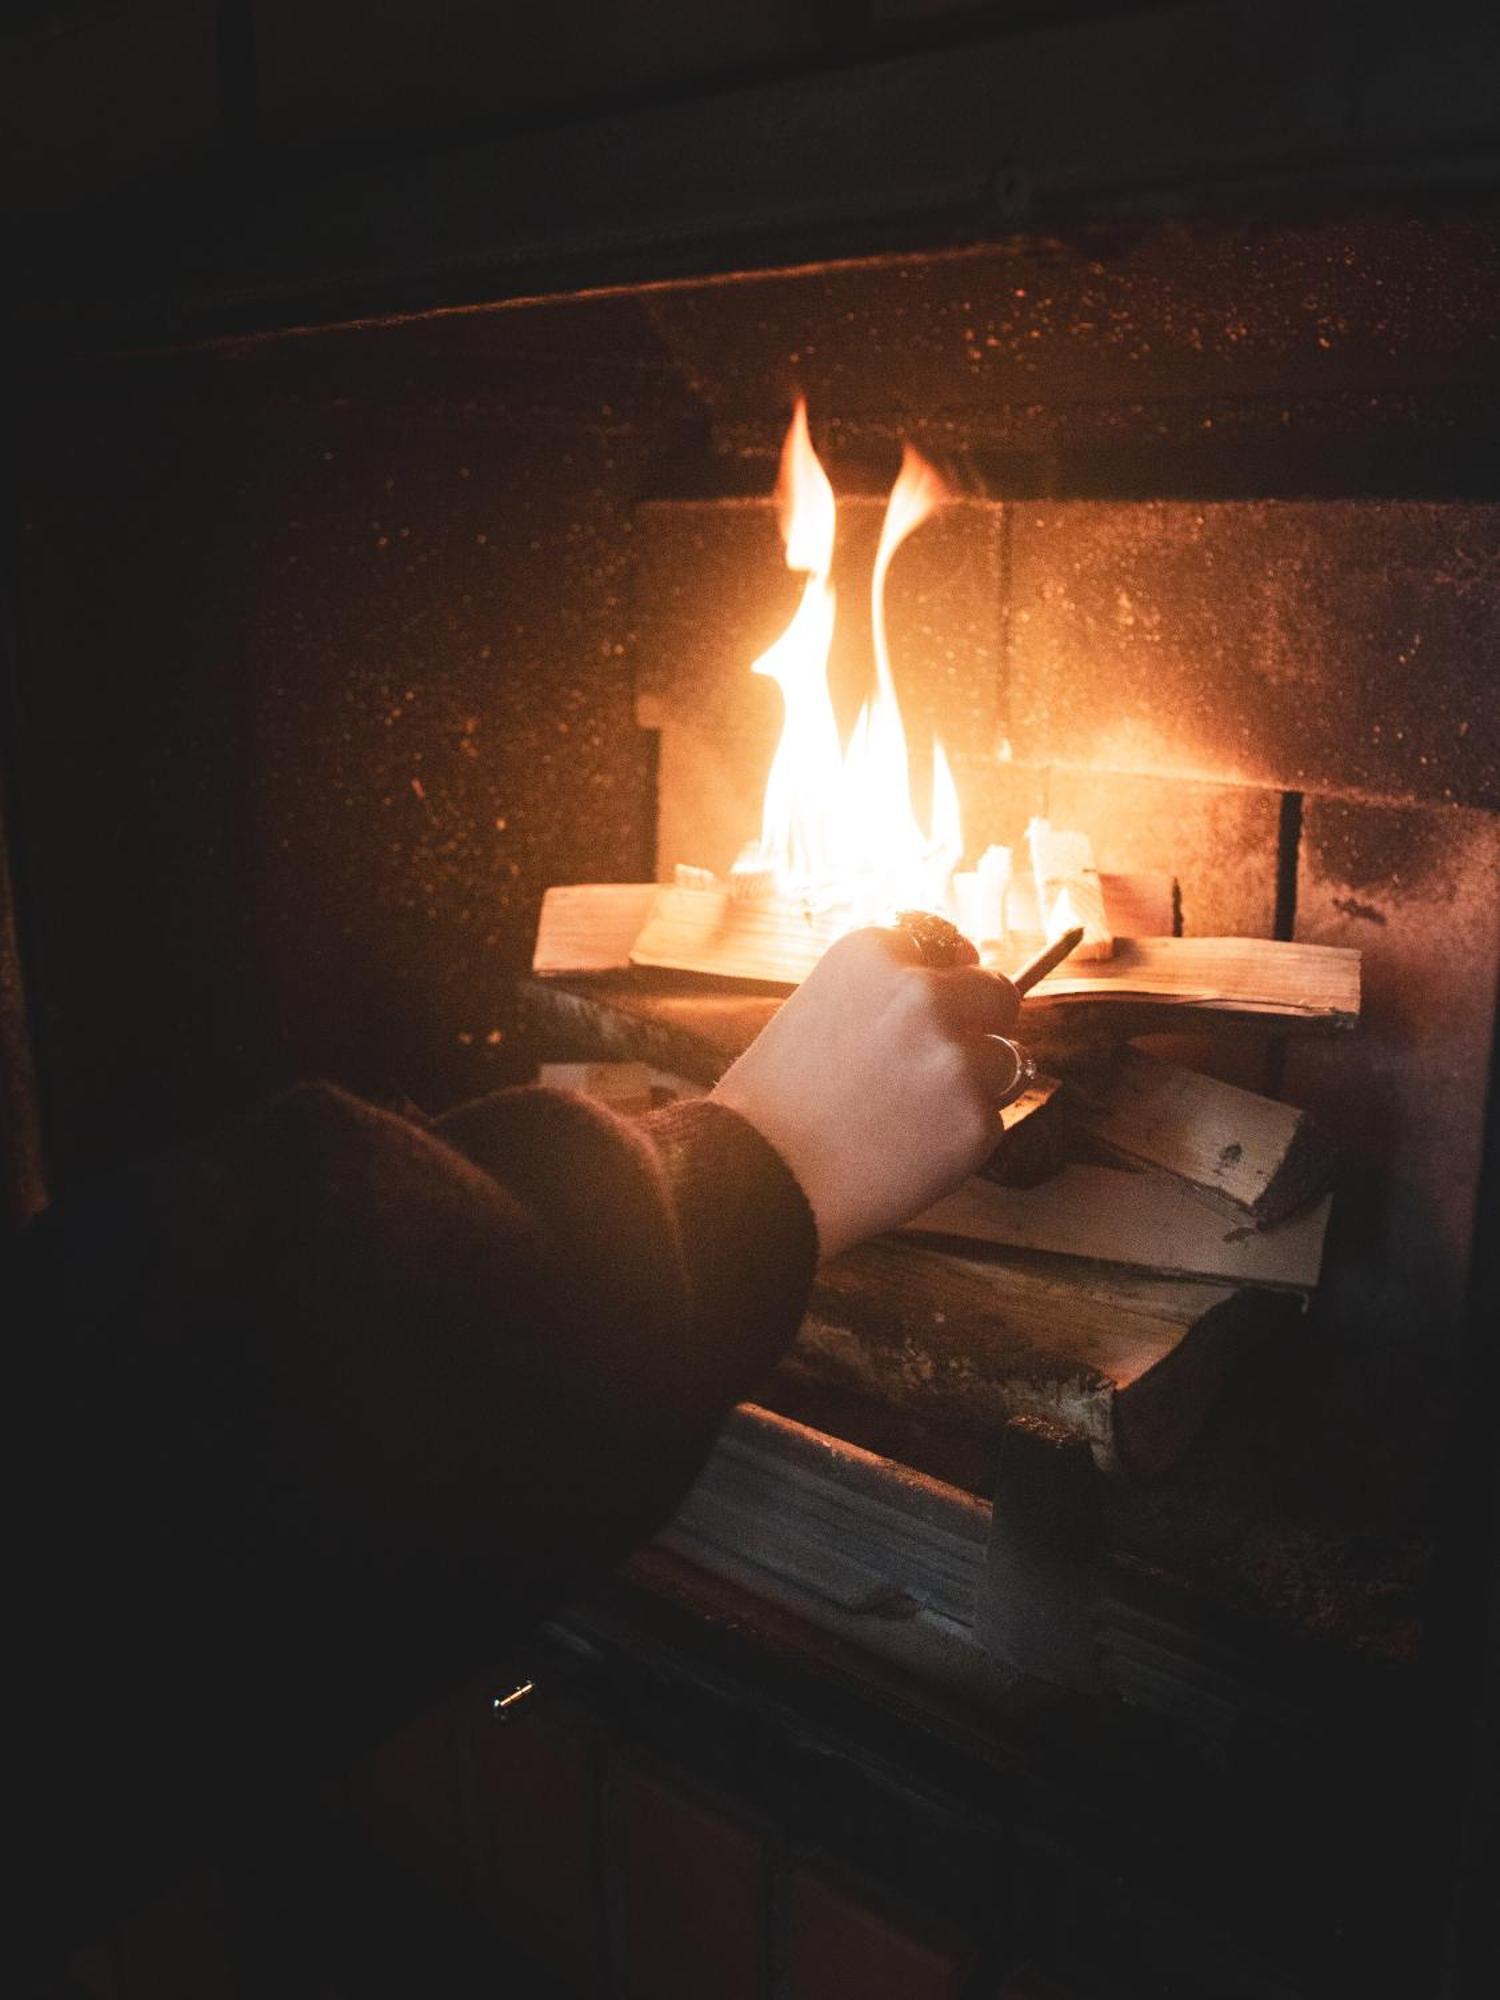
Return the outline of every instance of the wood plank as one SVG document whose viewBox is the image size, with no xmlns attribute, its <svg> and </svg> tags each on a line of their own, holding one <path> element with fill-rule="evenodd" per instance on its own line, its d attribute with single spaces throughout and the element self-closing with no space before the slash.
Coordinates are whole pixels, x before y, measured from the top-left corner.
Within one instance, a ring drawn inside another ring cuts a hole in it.
<svg viewBox="0 0 1500 2000">
<path fill-rule="evenodd" d="M 690 889 L 664 885 L 659 891 L 628 955 L 631 964 L 792 986 L 804 980 L 842 928 L 833 915 L 806 915 L 798 904 L 778 897 L 736 897 L 726 889 Z"/>
<path fill-rule="evenodd" d="M 1112 958 L 1080 966 L 1070 960 L 1036 987 L 1028 1001 L 1028 1022 L 1041 1011 L 1085 1002 L 1107 1007 L 1148 1005 L 1154 1011 L 1190 1008 L 1230 1018 L 1264 1021 L 1286 1030 L 1297 1026 L 1336 1029 L 1352 1026 L 1359 1013 L 1359 954 L 1353 951 L 1253 938 L 1174 938 L 1118 938 Z M 827 919 L 807 919 L 777 899 L 737 901 L 725 890 L 662 889 L 630 954 L 634 965 L 785 985 L 799 984 L 831 938 Z M 1003 958 L 991 951 L 985 961 L 1003 971 L 1019 941 L 1012 939 Z M 1121 1024 L 1121 1037 L 1143 1030 Z"/>
<path fill-rule="evenodd" d="M 827 920 L 809 924 L 798 907 L 767 899 L 761 906 L 729 897 L 728 890 L 682 890 L 681 884 L 605 884 L 556 885 L 544 893 L 532 966 L 533 975 L 541 977 L 623 970 L 632 962 L 632 949 L 663 896 L 717 894 L 735 903 L 718 921 L 757 944 L 771 937 L 789 958 L 784 983 L 798 983 L 835 935 L 836 927 Z M 1173 924 L 1173 883 L 1167 874 L 1102 875 L 1106 913 L 1117 936 L 1171 932 Z M 1028 880 L 1021 881 L 1012 893 L 1021 898 L 1013 924 L 1029 943 L 1034 930 L 1035 897 Z M 687 911 L 689 921 L 700 926 L 705 922 L 705 905 L 668 904 L 668 912 Z M 706 965 L 686 969 L 722 972 L 722 966 Z"/>
<path fill-rule="evenodd" d="M 1297 1309 L 1295 1300 L 1246 1287 L 1109 1270 L 1064 1257 L 1017 1254 L 1000 1263 L 888 1239 L 858 1247 L 821 1269 L 799 1338 L 782 1366 L 789 1375 L 863 1392 L 888 1405 L 989 1435 L 1018 1413 L 1046 1417 L 1086 1439 L 1104 1470 L 1148 1474 L 1172 1463 L 1195 1434 L 1243 1341 Z"/>
<path fill-rule="evenodd" d="M 1033 1188 L 1003 1188 L 976 1176 L 906 1226 L 904 1235 L 1058 1254 L 1169 1275 L 1210 1278 L 1229 1283 L 1310 1292 L 1318 1281 L 1331 1198 L 1325 1197 L 1298 1214 L 1265 1229 L 1218 1214 L 1167 1174 L 1127 1172 L 1110 1167 L 1074 1164 Z"/>
<path fill-rule="evenodd" d="M 1287 1032 L 1302 1028 L 1342 1030 L 1354 1027 L 1360 1010 L 1360 952 L 1257 938 L 1162 937 L 1147 939 L 1118 938 L 1113 959 L 1074 969 L 1069 961 L 1041 982 L 1027 999 L 1028 1016 L 1052 1006 L 1065 1008 L 1075 1001 L 1125 1009 L 1143 1001 L 1166 1021 L 1173 1009 L 1184 1009 L 1175 1025 L 1186 1026 L 1185 1010 L 1233 1019 L 1257 1020 Z"/>
<path fill-rule="evenodd" d="M 648 917 L 658 884 L 568 884 L 549 888 L 544 894 L 532 964 L 533 974 L 541 976 L 600 972 L 627 966 L 632 944 Z"/>
<path fill-rule="evenodd" d="M 1292 1214 L 1328 1187 L 1334 1164 L 1333 1148 L 1301 1110 L 1128 1047 L 1069 1077 L 1069 1098 L 1076 1127 L 1110 1158 L 1160 1170 L 1180 1181 L 1213 1206 L 1269 1224 Z"/>
</svg>

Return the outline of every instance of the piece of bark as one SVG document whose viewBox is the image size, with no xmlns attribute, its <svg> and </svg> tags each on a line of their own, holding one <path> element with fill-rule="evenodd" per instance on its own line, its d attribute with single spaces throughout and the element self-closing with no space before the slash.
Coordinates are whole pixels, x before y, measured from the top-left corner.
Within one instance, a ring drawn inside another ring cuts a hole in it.
<svg viewBox="0 0 1500 2000">
<path fill-rule="evenodd" d="M 1074 1125 L 1108 1158 L 1166 1172 L 1217 1208 L 1268 1225 L 1295 1213 L 1330 1185 L 1334 1152 L 1304 1111 L 1127 1047 L 1117 1051 L 1104 1063 L 1073 1075 L 1068 1085 Z"/>
<path fill-rule="evenodd" d="M 1074 1163 L 1035 1188 L 1003 1188 L 977 1176 L 906 1225 L 904 1235 L 1063 1255 L 1172 1276 L 1188 1276 L 1308 1293 L 1317 1285 L 1331 1197 L 1327 1197 L 1267 1229 L 1217 1213 L 1169 1175 Z"/>
<path fill-rule="evenodd" d="M 782 1366 L 791 1375 L 862 1392 L 887 1405 L 974 1431 L 997 1434 L 1014 1415 L 1044 1416 L 1086 1440 L 1102 1469 L 1147 1474 L 1169 1465 L 1193 1438 L 1244 1341 L 1296 1308 L 1294 1301 L 1248 1288 L 1106 1270 L 1064 1258 L 1017 1254 L 1000 1264 L 885 1239 L 861 1246 L 821 1268 L 799 1338 Z"/>
</svg>

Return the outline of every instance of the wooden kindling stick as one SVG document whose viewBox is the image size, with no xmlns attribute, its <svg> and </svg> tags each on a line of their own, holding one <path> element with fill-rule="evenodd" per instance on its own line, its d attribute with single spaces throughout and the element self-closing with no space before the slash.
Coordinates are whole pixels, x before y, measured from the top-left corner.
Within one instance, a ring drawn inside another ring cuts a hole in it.
<svg viewBox="0 0 1500 2000">
<path fill-rule="evenodd" d="M 1011 983 L 1020 994 L 1025 995 L 1043 978 L 1065 960 L 1082 942 L 1085 936 L 1084 928 L 1080 926 L 1070 929 L 1031 957 L 1023 966 L 1010 975 Z"/>
</svg>

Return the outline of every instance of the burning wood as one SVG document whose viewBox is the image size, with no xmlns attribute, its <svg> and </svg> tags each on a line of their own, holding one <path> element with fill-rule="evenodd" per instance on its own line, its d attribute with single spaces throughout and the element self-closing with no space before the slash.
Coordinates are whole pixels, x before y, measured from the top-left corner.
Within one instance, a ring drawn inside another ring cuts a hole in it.
<svg viewBox="0 0 1500 2000">
<path fill-rule="evenodd" d="M 994 970 L 1029 969 L 1019 1039 L 1056 1074 L 1003 1113 L 1004 1140 L 990 1168 L 913 1222 L 901 1240 L 867 1247 L 826 1270 L 792 1366 L 901 1401 L 938 1381 L 960 1421 L 998 1423 L 1015 1410 L 1061 1410 L 1083 1363 L 1123 1336 L 1131 1352 L 1100 1366 L 1109 1386 L 1092 1395 L 1089 1440 L 1103 1463 L 1162 1464 L 1184 1444 L 1220 1376 L 1224 1329 L 1250 1327 L 1285 1294 L 1306 1295 L 1317 1283 L 1328 1216 L 1329 1153 L 1298 1111 L 1126 1047 L 1142 1033 L 1253 1026 L 1272 1036 L 1352 1028 L 1361 1007 L 1358 953 L 1255 937 L 1176 937 L 1173 883 L 1165 876 L 1101 875 L 1087 837 L 1033 817 L 1022 850 L 988 844 L 968 871 L 959 798 L 943 747 L 935 742 L 928 815 L 916 811 L 886 629 L 885 582 L 897 550 L 946 497 L 936 474 L 909 448 L 891 495 L 871 581 L 872 688 L 846 743 L 841 742 L 826 673 L 837 608 L 830 580 L 838 510 L 799 404 L 783 448 L 777 498 L 787 566 L 804 578 L 797 611 L 754 668 L 780 687 L 784 724 L 765 785 L 761 827 L 726 878 L 685 867 L 673 883 L 589 885 L 552 889 L 544 901 L 528 1000 L 556 1055 L 626 1059 L 712 1082 L 841 934 L 908 908 L 950 916 Z M 1046 963 L 1045 948 L 1076 926 L 1084 934 L 1070 959 Z M 1142 1416 L 1134 1449 L 1117 1435 L 1133 1400 Z M 640 1075 L 598 1084 L 640 1098 Z"/>
</svg>

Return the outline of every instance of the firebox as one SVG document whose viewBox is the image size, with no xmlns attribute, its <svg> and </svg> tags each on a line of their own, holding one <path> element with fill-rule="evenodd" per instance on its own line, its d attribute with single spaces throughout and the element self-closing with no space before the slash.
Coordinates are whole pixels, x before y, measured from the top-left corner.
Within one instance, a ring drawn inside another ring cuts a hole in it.
<svg viewBox="0 0 1500 2000">
<path fill-rule="evenodd" d="M 214 245 L 191 206 L 134 252 L 102 233 L 80 270 L 31 232 L 6 797 L 18 943 L 6 1023 L 15 1207 L 71 1186 L 308 1074 L 429 1113 L 539 1073 L 639 1105 L 708 1085 L 829 934 L 731 960 L 646 933 L 672 894 L 754 909 L 783 719 L 798 698 L 776 650 L 803 614 L 827 621 L 821 746 L 841 770 L 882 689 L 897 699 L 917 858 L 899 900 L 943 900 L 1001 966 L 1045 938 L 1064 879 L 1114 951 L 1053 975 L 1032 1018 L 1041 1079 L 966 1209 L 824 1272 L 806 1329 L 657 1545 L 548 1628 L 524 1669 L 555 1702 L 527 1736 L 486 1737 L 467 1696 L 449 1716 L 474 1838 L 529 1880 L 524 1841 L 472 1802 L 493 1764 L 546 1816 L 576 1804 L 536 1892 L 487 1891 L 569 1991 L 836 1992 L 795 1969 L 887 1928 L 915 1993 L 1411 1991 L 1433 1948 L 1452 1739 L 1441 1715 L 1477 1599 L 1461 1406 L 1481 1394 L 1474 1334 L 1500 977 L 1500 286 L 1492 131 L 1493 29 L 1455 8 L 1452 45 L 1337 8 L 1070 9 L 1062 27 L 894 3 L 858 10 L 865 34 L 811 67 L 777 63 L 448 154 L 423 189 L 409 159 L 329 173 L 305 204 L 273 176 Z M 726 1928 L 679 1965 L 643 1856 L 692 1848 L 725 1885 Z M 838 504 L 812 557 L 775 492 L 797 452 Z M 1172 1161 L 1120 1139 L 1122 1111 L 1171 1101 Z M 884 528 L 905 450 L 932 483 L 899 537 Z M 714 1956 L 738 1923 L 757 1968 L 739 1984 Z M 1082 843 L 1048 875 L 1048 838 Z"/>
</svg>

